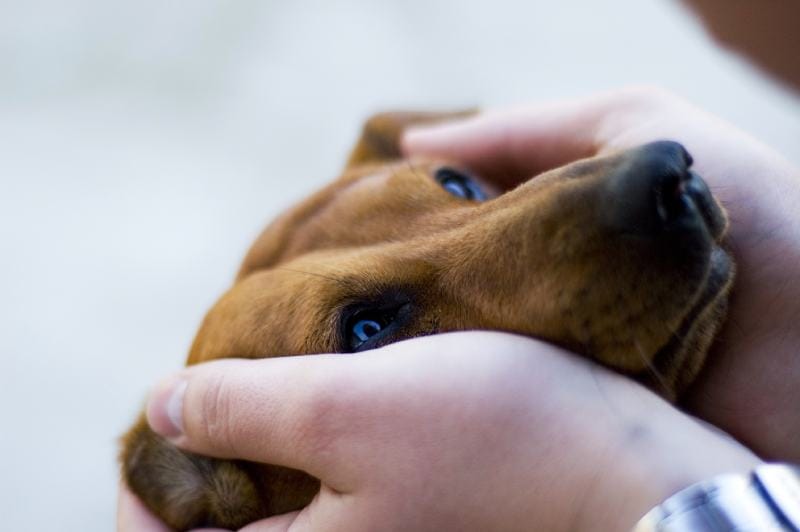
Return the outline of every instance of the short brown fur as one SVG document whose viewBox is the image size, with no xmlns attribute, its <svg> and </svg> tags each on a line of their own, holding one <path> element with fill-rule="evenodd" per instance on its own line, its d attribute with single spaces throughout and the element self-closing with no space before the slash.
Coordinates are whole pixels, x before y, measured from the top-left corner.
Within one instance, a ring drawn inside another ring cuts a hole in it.
<svg viewBox="0 0 800 532">
<path fill-rule="evenodd" d="M 715 204 L 716 229 L 684 246 L 653 245 L 650 241 L 610 230 L 602 217 L 610 198 L 608 182 L 628 160 L 625 153 L 584 160 L 543 174 L 482 204 L 450 196 L 432 176 L 447 161 L 402 159 L 398 143 L 402 130 L 409 124 L 439 120 L 455 115 L 388 113 L 369 120 L 341 178 L 277 219 L 263 232 L 249 251 L 233 286 L 208 313 L 191 348 L 188 364 L 226 357 L 259 358 L 346 350 L 339 320 L 343 310 L 356 303 L 398 298 L 412 313 L 383 344 L 415 336 L 467 329 L 493 329 L 528 335 L 558 343 L 645 382 L 667 398 L 674 398 L 697 374 L 724 315 L 733 268 L 714 276 L 714 258 L 724 254 L 717 245 L 725 230 L 724 214 Z M 180 451 L 152 432 L 141 417 L 124 439 L 121 457 L 125 481 L 150 509 L 177 530 L 206 526 L 236 528 L 262 517 L 297 509 L 309 503 L 320 486 L 318 481 L 301 472 L 279 467 L 201 457 Z"/>
</svg>

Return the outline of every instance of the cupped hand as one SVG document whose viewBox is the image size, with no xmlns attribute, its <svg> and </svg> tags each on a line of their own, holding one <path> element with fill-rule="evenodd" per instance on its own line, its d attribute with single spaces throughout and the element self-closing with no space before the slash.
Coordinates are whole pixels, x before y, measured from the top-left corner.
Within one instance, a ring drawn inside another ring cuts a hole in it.
<svg viewBox="0 0 800 532">
<path fill-rule="evenodd" d="M 546 170 L 583 158 L 631 147 L 663 138 L 681 141 L 693 156 L 697 172 L 704 177 L 729 212 L 731 223 L 728 240 L 739 266 L 727 323 L 703 373 L 683 401 L 687 409 L 736 436 L 766 457 L 800 462 L 800 326 L 800 171 L 772 150 L 728 124 L 666 92 L 653 88 L 630 88 L 587 98 L 484 113 L 463 121 L 409 131 L 405 137 L 405 151 L 408 156 L 433 155 L 459 160 L 498 184 L 509 188 Z"/>
<path fill-rule="evenodd" d="M 746 471 L 759 461 L 738 443 L 679 412 L 643 387 L 587 361 L 535 340 L 501 333 L 468 331 L 406 341 L 361 355 L 317 355 L 253 361 L 226 360 L 189 367 L 157 388 L 147 405 L 150 425 L 184 449 L 213 456 L 271 463 L 302 469 L 321 479 L 322 490 L 306 509 L 250 525 L 243 530 L 418 530 L 626 530 L 652 506 L 682 487 L 724 471 Z"/>
</svg>

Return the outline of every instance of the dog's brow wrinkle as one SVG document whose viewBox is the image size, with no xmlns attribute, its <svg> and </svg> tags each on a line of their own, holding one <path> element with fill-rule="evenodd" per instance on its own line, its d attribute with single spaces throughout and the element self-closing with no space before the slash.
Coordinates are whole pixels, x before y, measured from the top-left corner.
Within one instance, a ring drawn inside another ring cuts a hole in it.
<svg viewBox="0 0 800 532">
<path fill-rule="evenodd" d="M 425 173 L 420 171 L 411 161 L 407 161 L 407 164 L 411 172 L 420 177 L 424 179 L 431 179 Z"/>
<path fill-rule="evenodd" d="M 343 279 L 338 278 L 328 275 L 322 274 L 317 272 L 313 272 L 285 267 L 275 267 L 274 270 L 286 271 L 289 272 L 303 274 L 316 277 L 327 279 L 337 283 L 343 286 L 347 286 L 349 284 Z"/>
</svg>

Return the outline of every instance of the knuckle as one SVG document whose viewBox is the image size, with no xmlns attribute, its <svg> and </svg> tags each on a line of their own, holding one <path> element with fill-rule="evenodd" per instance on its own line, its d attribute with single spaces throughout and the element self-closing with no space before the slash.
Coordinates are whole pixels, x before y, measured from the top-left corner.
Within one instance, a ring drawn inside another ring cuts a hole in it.
<svg viewBox="0 0 800 532">
<path fill-rule="evenodd" d="M 295 429 L 297 433 L 297 441 L 305 442 L 308 447 L 308 451 L 319 458 L 329 455 L 335 454 L 335 450 L 341 445 L 347 434 L 351 433 L 354 428 L 352 420 L 359 417 L 359 403 L 355 398 L 353 392 L 339 379 L 328 376 L 322 379 L 310 378 L 296 421 Z"/>
<path fill-rule="evenodd" d="M 227 380 L 224 372 L 218 372 L 206 377 L 201 399 L 201 411 L 203 415 L 201 422 L 202 430 L 201 438 L 217 452 L 228 455 L 235 455 L 234 439 L 231 432 L 234 425 L 232 418 L 230 388 L 227 384 Z"/>
<path fill-rule="evenodd" d="M 603 101 L 600 107 L 601 118 L 594 132 L 594 143 L 602 149 L 615 149 L 632 147 L 629 140 L 622 134 L 638 127 L 646 120 L 657 120 L 676 105 L 680 99 L 667 90 L 657 85 L 641 84 L 643 85 L 631 85 L 617 90 L 609 94 Z"/>
</svg>

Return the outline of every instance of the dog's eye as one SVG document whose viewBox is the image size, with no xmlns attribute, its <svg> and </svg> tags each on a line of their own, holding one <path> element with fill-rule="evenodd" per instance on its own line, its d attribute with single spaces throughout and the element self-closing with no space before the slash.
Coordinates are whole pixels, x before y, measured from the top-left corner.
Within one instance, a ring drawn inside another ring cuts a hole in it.
<svg viewBox="0 0 800 532">
<path fill-rule="evenodd" d="M 365 347 L 370 340 L 378 336 L 387 329 L 394 319 L 396 310 L 392 309 L 384 310 L 367 310 L 359 312 L 350 318 L 346 326 L 346 341 L 348 346 L 352 351 L 356 351 Z"/>
<path fill-rule="evenodd" d="M 383 329 L 383 325 L 379 322 L 371 319 L 360 319 L 353 325 L 352 332 L 355 340 L 362 343 L 378 333 Z"/>
<path fill-rule="evenodd" d="M 377 300 L 369 301 L 363 301 L 344 308 L 340 316 L 340 340 L 339 349 L 344 352 L 354 352 L 370 350 L 400 339 L 403 335 L 404 327 L 408 326 L 414 313 L 414 306 L 406 295 L 402 293 L 385 292 Z"/>
<path fill-rule="evenodd" d="M 437 170 L 435 174 L 435 178 L 444 189 L 452 195 L 466 200 L 483 201 L 486 199 L 485 193 L 471 177 L 463 172 L 449 167 L 444 167 Z"/>
</svg>

